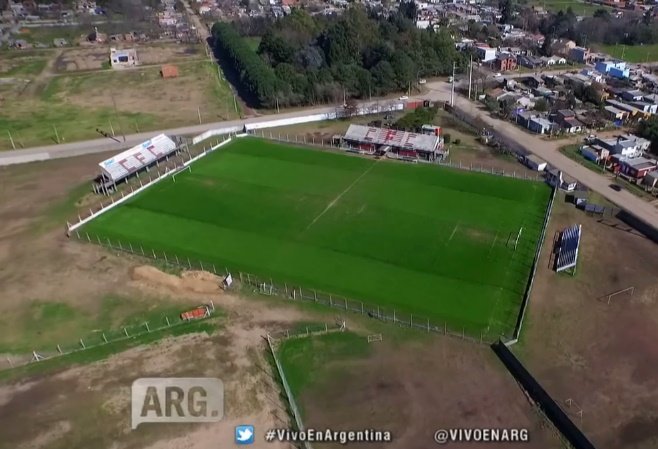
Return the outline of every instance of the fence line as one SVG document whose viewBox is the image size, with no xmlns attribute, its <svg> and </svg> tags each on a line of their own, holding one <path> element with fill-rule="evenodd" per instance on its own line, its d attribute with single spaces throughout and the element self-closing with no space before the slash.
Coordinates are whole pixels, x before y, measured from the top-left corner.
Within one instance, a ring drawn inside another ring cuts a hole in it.
<svg viewBox="0 0 658 449">
<path fill-rule="evenodd" d="M 527 170 L 519 173 L 515 171 L 507 171 L 493 167 L 487 167 L 483 165 L 473 165 L 473 163 L 464 163 L 460 160 L 454 161 L 450 158 L 446 160 L 426 161 L 418 158 L 415 162 L 445 166 L 455 169 L 514 178 L 532 181 L 543 181 L 543 176 L 540 172 L 533 176 L 528 176 Z M 250 134 L 266 139 L 288 143 L 311 146 L 338 151 L 349 152 L 355 152 L 352 148 L 343 147 L 339 145 L 334 145 L 331 139 L 316 139 L 313 135 L 310 139 L 304 135 L 300 136 L 295 134 L 267 133 L 262 129 L 259 133 L 253 132 L 259 130 L 252 130 Z M 361 154 L 370 154 L 368 153 L 357 152 Z"/>
<path fill-rule="evenodd" d="M 195 161 L 223 146 L 232 140 L 231 135 L 225 139 L 206 149 L 197 155 L 192 157 L 191 154 L 189 160 L 185 161 L 180 169 L 172 169 L 167 166 L 162 174 L 158 172 L 158 176 L 154 178 L 149 177 L 149 182 L 142 184 L 140 180 L 140 186 L 136 189 L 131 188 L 131 192 L 127 194 L 122 193 L 119 199 L 110 198 L 110 203 L 106 205 L 101 202 L 100 209 L 96 211 L 89 209 L 89 214 L 83 218 L 79 213 L 77 222 L 73 224 L 67 222 L 67 233 L 68 235 L 85 224 L 122 203 L 169 176 L 175 175 Z"/>
<path fill-rule="evenodd" d="M 542 228 L 542 232 L 536 248 L 532 266 L 530 278 L 529 278 L 522 302 L 520 311 L 517 320 L 512 339 L 505 343 L 509 346 L 517 343 L 519 338 L 532 289 L 534 282 L 542 248 L 544 245 L 545 238 L 554 202 L 558 188 L 553 186 L 551 197 L 547 206 Z"/>
<path fill-rule="evenodd" d="M 266 337 L 267 342 L 278 372 L 279 377 L 283 386 L 295 423 L 299 431 L 304 432 L 305 428 L 291 390 L 288 383 L 282 366 L 277 356 L 271 336 L 268 334 Z M 311 445 L 308 441 L 303 442 L 303 447 L 307 449 L 312 449 Z"/>
<path fill-rule="evenodd" d="M 143 336 L 153 332 L 158 332 L 167 329 L 173 328 L 190 322 L 181 318 L 180 315 L 172 318 L 165 315 L 161 324 L 154 327 L 147 321 L 138 325 L 126 325 L 119 329 L 98 332 L 93 336 L 82 337 L 74 344 L 57 344 L 49 350 L 33 350 L 30 355 L 16 356 L 6 355 L 3 361 L 7 362 L 8 368 L 0 368 L 0 372 L 44 360 L 47 360 L 78 352 L 96 348 L 109 344 L 127 340 Z M 216 311 L 212 302 L 207 309 L 208 314 L 202 318 L 194 320 L 196 322 L 209 318 Z"/>
<path fill-rule="evenodd" d="M 308 301 L 340 310 L 366 315 L 371 318 L 403 327 L 446 335 L 481 344 L 488 344 L 500 337 L 486 335 L 482 329 L 478 334 L 464 328 L 459 331 L 449 328 L 446 322 L 438 325 L 427 318 L 414 314 L 401 312 L 395 309 L 389 309 L 379 306 L 310 288 L 306 288 L 280 283 L 276 284 L 272 278 L 265 278 L 249 273 L 236 270 L 231 273 L 228 267 L 216 267 L 212 262 L 205 262 L 167 253 L 161 250 L 156 251 L 139 245 L 126 244 L 119 241 L 113 241 L 76 230 L 71 234 L 80 240 L 98 244 L 107 248 L 154 260 L 169 266 L 187 270 L 198 269 L 222 276 L 232 275 L 233 279 L 240 279 L 240 287 L 248 287 L 254 292 L 268 296 L 275 296 L 290 300 Z"/>
</svg>

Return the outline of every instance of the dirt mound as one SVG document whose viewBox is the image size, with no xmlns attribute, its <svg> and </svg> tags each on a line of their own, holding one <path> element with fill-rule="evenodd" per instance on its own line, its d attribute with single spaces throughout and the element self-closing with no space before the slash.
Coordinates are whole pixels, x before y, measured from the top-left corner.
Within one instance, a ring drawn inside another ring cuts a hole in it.
<svg viewBox="0 0 658 449">
<path fill-rule="evenodd" d="M 218 293 L 222 291 L 221 286 L 222 278 L 211 273 L 200 271 L 184 271 L 180 277 L 172 274 L 165 273 L 152 266 L 139 266 L 132 269 L 131 278 L 134 281 L 140 282 L 157 287 L 164 287 L 172 290 L 193 292 L 198 293 Z"/>
</svg>

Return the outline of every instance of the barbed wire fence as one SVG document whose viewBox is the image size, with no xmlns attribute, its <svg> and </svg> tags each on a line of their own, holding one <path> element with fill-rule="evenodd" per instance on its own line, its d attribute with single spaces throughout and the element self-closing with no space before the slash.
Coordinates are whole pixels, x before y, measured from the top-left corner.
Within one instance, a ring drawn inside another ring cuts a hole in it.
<svg viewBox="0 0 658 449">
<path fill-rule="evenodd" d="M 421 315 L 409 313 L 393 308 L 389 308 L 306 287 L 301 287 L 239 270 L 231 271 L 229 267 L 217 267 L 213 262 L 205 262 L 150 248 L 92 235 L 83 231 L 75 230 L 70 235 L 84 242 L 94 243 L 111 250 L 153 260 L 157 264 L 163 265 L 185 270 L 198 270 L 210 272 L 219 276 L 227 276 L 231 273 L 233 280 L 239 280 L 239 288 L 246 289 L 250 292 L 266 296 L 274 296 L 292 301 L 315 303 L 334 309 L 359 314 L 386 323 L 430 333 L 440 334 L 482 344 L 488 344 L 501 337 L 500 335 L 493 335 L 484 330 L 476 331 L 464 327 L 460 330 L 456 330 L 446 322 L 438 323 Z"/>
<path fill-rule="evenodd" d="M 0 361 L 0 371 L 17 368 L 31 363 L 35 363 L 83 351 L 95 349 L 105 345 L 142 337 L 148 334 L 174 328 L 192 322 L 198 322 L 213 316 L 215 309 L 212 301 L 207 309 L 207 316 L 191 321 L 182 319 L 180 315 L 173 316 L 169 315 L 164 315 L 156 321 L 147 321 L 137 324 L 125 325 L 115 329 L 93 332 L 80 338 L 75 342 L 62 343 L 49 347 L 43 347 L 33 350 L 28 354 L 6 354 Z"/>
</svg>

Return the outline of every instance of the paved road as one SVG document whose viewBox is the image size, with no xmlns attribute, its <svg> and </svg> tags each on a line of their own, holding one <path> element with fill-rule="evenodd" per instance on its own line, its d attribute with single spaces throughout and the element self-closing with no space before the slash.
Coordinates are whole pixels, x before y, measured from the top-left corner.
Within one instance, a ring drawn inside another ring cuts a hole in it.
<svg viewBox="0 0 658 449">
<path fill-rule="evenodd" d="M 120 143 L 108 138 L 102 138 L 91 140 L 35 147 L 20 150 L 0 151 L 0 166 L 24 163 L 35 161 L 69 157 L 111 151 L 120 151 L 138 144 L 161 133 L 172 135 L 197 135 L 211 129 L 217 129 L 278 119 L 297 117 L 334 111 L 335 106 L 307 109 L 271 115 L 265 115 L 253 118 L 203 124 L 163 130 L 126 135 L 125 142 L 120 134 L 116 136 Z"/>
<path fill-rule="evenodd" d="M 594 172 L 563 155 L 558 150 L 562 143 L 545 141 L 520 129 L 513 124 L 493 118 L 479 110 L 464 98 L 456 97 L 456 105 L 474 116 L 478 116 L 506 138 L 515 141 L 553 166 L 557 168 L 626 210 L 644 222 L 658 229 L 658 209 L 640 198 L 625 190 L 617 191 L 610 188 L 610 180 L 604 176 Z M 334 111 L 335 106 L 307 109 L 240 120 L 204 124 L 172 129 L 128 135 L 125 141 L 120 143 L 104 138 L 88 141 L 38 147 L 23 150 L 0 152 L 0 165 L 6 165 L 53 158 L 59 158 L 108 151 L 118 151 L 137 144 L 160 133 L 179 135 L 199 134 L 209 129 L 223 128 L 278 119 L 296 117 Z M 429 90 L 421 97 L 446 102 L 450 97 L 450 85 L 445 82 L 429 82 L 425 87 Z"/>
</svg>

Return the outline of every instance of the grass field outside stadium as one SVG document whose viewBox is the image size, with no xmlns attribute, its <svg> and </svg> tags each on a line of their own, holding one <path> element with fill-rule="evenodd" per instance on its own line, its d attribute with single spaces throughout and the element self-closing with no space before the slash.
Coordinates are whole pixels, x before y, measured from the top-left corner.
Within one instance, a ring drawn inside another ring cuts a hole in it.
<svg viewBox="0 0 658 449">
<path fill-rule="evenodd" d="M 296 147 L 252 138 L 237 139 L 192 165 L 192 170 L 164 180 L 86 225 L 84 231 L 93 237 L 107 238 L 214 264 L 273 278 L 277 281 L 322 290 L 430 319 L 435 324 L 447 323 L 447 328 L 490 337 L 511 335 L 530 271 L 551 190 L 546 184 L 426 165 L 409 165 Z M 516 250 L 513 243 L 523 228 Z"/>
</svg>

